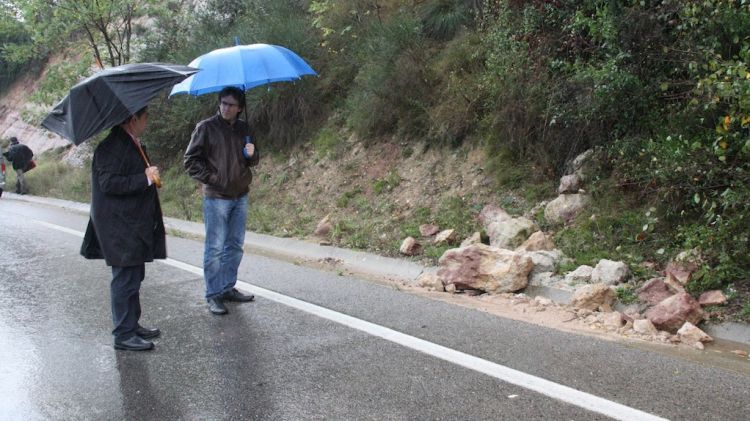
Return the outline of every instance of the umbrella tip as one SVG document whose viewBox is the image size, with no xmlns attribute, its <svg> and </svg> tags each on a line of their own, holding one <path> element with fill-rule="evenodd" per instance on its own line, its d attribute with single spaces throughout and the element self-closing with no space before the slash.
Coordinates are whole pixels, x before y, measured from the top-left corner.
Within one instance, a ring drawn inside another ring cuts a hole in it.
<svg viewBox="0 0 750 421">
<path fill-rule="evenodd" d="M 234 38 L 235 44 L 236 46 L 240 45 L 240 38 L 239 36 L 235 36 Z"/>
</svg>

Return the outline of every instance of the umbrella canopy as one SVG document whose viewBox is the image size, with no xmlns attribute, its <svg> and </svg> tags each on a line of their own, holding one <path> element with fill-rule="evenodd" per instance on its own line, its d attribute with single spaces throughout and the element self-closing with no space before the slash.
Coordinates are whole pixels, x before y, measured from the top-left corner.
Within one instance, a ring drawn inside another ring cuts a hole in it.
<svg viewBox="0 0 750 421">
<path fill-rule="evenodd" d="M 66 97 L 54 107 L 52 111 L 43 121 L 41 125 L 49 130 L 58 134 L 77 145 L 104 130 L 119 124 L 139 110 L 146 106 L 161 90 L 181 81 L 199 70 L 188 66 L 159 63 L 136 63 L 109 68 L 96 73 L 74 86 Z"/>
<path fill-rule="evenodd" d="M 275 82 L 298 80 L 304 75 L 318 75 L 302 58 L 288 49 L 277 45 L 261 44 L 251 44 L 219 49 L 212 51 L 197 58 L 188 65 L 202 70 L 200 72 L 186 79 L 173 87 L 170 95 L 185 93 L 193 95 L 200 95 L 219 91 L 225 87 L 232 86 L 247 90 L 257 86 Z"/>
</svg>

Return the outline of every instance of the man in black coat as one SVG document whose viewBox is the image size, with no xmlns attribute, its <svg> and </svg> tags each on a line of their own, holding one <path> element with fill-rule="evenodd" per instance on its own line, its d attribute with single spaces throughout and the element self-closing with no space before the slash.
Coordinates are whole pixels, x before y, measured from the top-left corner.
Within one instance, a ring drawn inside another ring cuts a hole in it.
<svg viewBox="0 0 750 421">
<path fill-rule="evenodd" d="M 145 107 L 119 125 L 115 127 L 96 149 L 92 163 L 92 195 L 89 221 L 81 251 L 82 256 L 91 259 L 104 258 L 107 265 L 111 266 L 113 276 L 110 289 L 113 322 L 114 348 L 128 350 L 150 350 L 155 346 L 149 339 L 159 336 L 160 330 L 143 328 L 139 323 L 141 312 L 139 290 L 145 275 L 145 262 L 166 258 L 166 245 L 165 232 L 157 189 L 159 175 L 157 167 L 146 165 L 139 138 L 145 128 L 149 116 Z"/>
<path fill-rule="evenodd" d="M 11 137 L 9 150 L 3 154 L 12 164 L 17 176 L 16 189 L 15 193 L 20 194 L 28 194 L 28 188 L 25 181 L 25 173 L 29 164 L 33 157 L 33 152 L 29 147 L 20 143 L 16 137 Z"/>
</svg>

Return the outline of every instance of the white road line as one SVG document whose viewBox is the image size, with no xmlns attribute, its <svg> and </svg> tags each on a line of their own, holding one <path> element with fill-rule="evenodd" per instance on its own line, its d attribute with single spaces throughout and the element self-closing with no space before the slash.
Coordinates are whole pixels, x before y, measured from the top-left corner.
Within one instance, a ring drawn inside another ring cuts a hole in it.
<svg viewBox="0 0 750 421">
<path fill-rule="evenodd" d="M 496 378 L 502 381 L 534 391 L 543 395 L 619 420 L 666 420 L 660 417 L 584 392 L 535 376 L 483 359 L 375 324 L 269 290 L 239 280 L 236 285 L 241 289 L 256 295 L 343 325 L 455 364 Z M 198 275 L 203 276 L 203 269 L 169 258 L 158 262 Z M 68 233 L 82 238 L 84 233 L 41 221 L 36 221 L 40 224 L 56 230 Z"/>
</svg>

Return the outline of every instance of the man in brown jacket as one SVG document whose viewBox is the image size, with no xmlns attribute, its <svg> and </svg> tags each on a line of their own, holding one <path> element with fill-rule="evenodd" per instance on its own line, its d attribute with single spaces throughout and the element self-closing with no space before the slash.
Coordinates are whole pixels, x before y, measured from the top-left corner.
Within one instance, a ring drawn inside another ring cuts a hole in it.
<svg viewBox="0 0 750 421">
<path fill-rule="evenodd" d="M 191 177 L 202 183 L 203 191 L 203 209 L 205 225 L 204 271 L 206 291 L 205 295 L 211 313 L 219 315 L 228 313 L 224 301 L 248 302 L 254 299 L 254 295 L 245 295 L 235 288 L 238 268 L 242 258 L 247 214 L 249 186 L 252 180 L 251 166 L 258 165 L 259 153 L 252 139 L 248 124 L 237 118 L 245 105 L 245 96 L 242 90 L 228 86 L 219 93 L 219 113 L 197 124 L 184 156 L 184 166 Z"/>
</svg>

